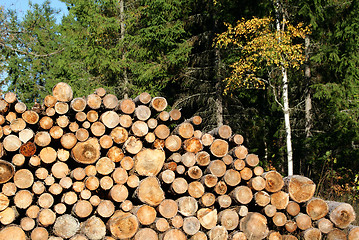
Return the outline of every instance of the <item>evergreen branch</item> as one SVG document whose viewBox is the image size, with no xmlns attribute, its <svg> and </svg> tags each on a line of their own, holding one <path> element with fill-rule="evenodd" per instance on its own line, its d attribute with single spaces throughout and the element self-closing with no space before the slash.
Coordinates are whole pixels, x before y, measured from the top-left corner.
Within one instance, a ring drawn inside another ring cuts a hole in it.
<svg viewBox="0 0 359 240">
<path fill-rule="evenodd" d="M 173 109 L 176 109 L 178 105 L 179 106 L 182 103 L 194 97 L 200 96 L 205 94 L 201 93 L 196 93 L 198 94 L 194 94 L 178 101 L 173 105 Z M 206 93 L 209 95 L 215 95 L 216 93 L 217 92 L 214 92 L 210 93 Z"/>
<path fill-rule="evenodd" d="M 9 46 L 8 46 L 2 42 L 0 42 L 0 46 L 1 46 L 15 52 L 26 55 L 31 55 L 35 57 L 49 57 L 56 54 L 60 53 L 66 49 L 64 48 L 63 48 L 54 52 L 46 54 L 37 54 L 29 51 L 25 51 Z"/>
</svg>

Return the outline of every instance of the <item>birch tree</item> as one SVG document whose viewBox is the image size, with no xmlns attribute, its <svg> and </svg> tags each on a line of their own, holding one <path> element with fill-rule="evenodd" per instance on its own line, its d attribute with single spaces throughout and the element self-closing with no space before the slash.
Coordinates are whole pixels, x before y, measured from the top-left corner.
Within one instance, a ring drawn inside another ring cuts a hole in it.
<svg viewBox="0 0 359 240">
<path fill-rule="evenodd" d="M 304 39 L 310 30 L 301 23 L 295 26 L 291 24 L 284 18 L 274 20 L 271 18 L 254 18 L 249 20 L 242 19 L 234 26 L 227 24 L 227 30 L 218 36 L 216 40 L 216 45 L 220 48 L 228 48 L 233 47 L 239 50 L 239 59 L 230 66 L 232 70 L 230 76 L 224 79 L 225 83 L 225 93 L 229 93 L 233 90 L 240 88 L 272 89 L 275 101 L 277 102 L 284 114 L 287 152 L 288 175 L 293 175 L 293 156 L 291 136 L 290 117 L 289 84 L 288 69 L 299 69 L 305 60 L 304 49 Z M 280 81 L 275 81 L 279 78 Z"/>
</svg>

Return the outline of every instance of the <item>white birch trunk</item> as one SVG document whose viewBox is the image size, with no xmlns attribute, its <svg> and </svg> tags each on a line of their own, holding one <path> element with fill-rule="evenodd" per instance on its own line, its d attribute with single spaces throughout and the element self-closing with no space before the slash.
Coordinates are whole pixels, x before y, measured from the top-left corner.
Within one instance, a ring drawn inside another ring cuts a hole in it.
<svg viewBox="0 0 359 240">
<path fill-rule="evenodd" d="M 285 124 L 286 139 L 287 151 L 288 176 L 293 175 L 293 153 L 292 149 L 291 132 L 290 119 L 289 100 L 289 96 L 288 82 L 287 71 L 288 70 L 283 67 L 282 67 L 283 87 L 283 108 Z"/>
<path fill-rule="evenodd" d="M 287 70 L 284 65 L 286 64 L 282 63 L 282 69 L 283 95 L 283 106 L 282 110 L 284 114 L 285 126 L 286 137 L 287 153 L 287 162 L 288 176 L 293 175 L 293 153 L 292 149 L 291 132 L 290 119 L 289 98 L 289 90 L 288 81 Z M 282 27 L 279 18 L 280 4 L 277 0 L 275 9 L 277 14 L 276 24 L 277 32 L 279 37 L 278 41 L 281 42 L 281 26 L 283 30 L 284 30 L 285 19 L 283 15 L 283 23 Z"/>
</svg>

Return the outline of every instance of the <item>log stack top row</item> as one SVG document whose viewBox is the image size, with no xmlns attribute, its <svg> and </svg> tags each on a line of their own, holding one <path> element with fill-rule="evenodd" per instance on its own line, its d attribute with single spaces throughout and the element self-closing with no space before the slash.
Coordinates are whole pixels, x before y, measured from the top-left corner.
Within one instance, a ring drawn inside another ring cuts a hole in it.
<svg viewBox="0 0 359 240">
<path fill-rule="evenodd" d="M 54 86 L 52 94 L 45 97 L 42 104 L 36 103 L 32 109 L 27 109 L 26 105 L 19 101 L 14 93 L 6 93 L 0 102 L 0 240 L 10 239 L 53 240 L 69 239 L 74 240 L 151 239 L 191 239 L 196 240 L 233 239 L 237 240 L 256 239 L 359 239 L 359 227 L 352 225 L 356 217 L 353 207 L 346 203 L 327 201 L 314 197 L 315 185 L 311 179 L 297 175 L 284 177 L 276 171 L 266 171 L 261 167 L 258 156 L 249 152 L 243 144 L 243 137 L 239 134 L 233 134 L 230 126 L 224 125 L 206 133 L 201 131 L 202 118 L 198 115 L 185 120 L 179 110 L 170 108 L 165 98 L 142 93 L 134 99 L 119 99 L 101 87 L 86 97 L 74 98 L 72 88 L 67 84 L 62 82 Z"/>
</svg>

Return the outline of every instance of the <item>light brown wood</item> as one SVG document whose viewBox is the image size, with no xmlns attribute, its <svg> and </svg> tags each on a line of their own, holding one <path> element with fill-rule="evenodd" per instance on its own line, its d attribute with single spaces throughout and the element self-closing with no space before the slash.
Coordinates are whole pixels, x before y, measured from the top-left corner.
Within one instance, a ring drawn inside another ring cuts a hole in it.
<svg viewBox="0 0 359 240">
<path fill-rule="evenodd" d="M 143 149 L 134 157 L 135 167 L 134 167 L 136 172 L 141 176 L 155 176 L 159 173 L 163 166 L 165 159 L 165 152 L 161 150 L 155 149 L 156 150 L 150 149 Z"/>
<path fill-rule="evenodd" d="M 289 197 L 288 193 L 281 191 L 271 194 L 271 204 L 277 208 L 277 209 L 281 210 L 286 208 L 289 202 Z"/>
<path fill-rule="evenodd" d="M 326 218 L 322 218 L 322 219 L 317 220 L 319 221 L 314 222 L 314 226 L 316 226 L 322 233 L 326 234 L 333 230 L 334 229 L 334 225 L 330 220 Z"/>
<path fill-rule="evenodd" d="M 8 207 L 10 203 L 10 201 L 8 197 L 9 196 L 4 195 L 6 194 L 0 193 L 0 211 L 2 211 Z"/>
<path fill-rule="evenodd" d="M 201 226 L 199 221 L 196 217 L 192 216 L 190 217 L 188 217 L 184 218 L 183 224 L 183 228 L 182 226 L 184 233 L 186 233 L 188 235 L 193 235 L 197 233 L 200 229 Z"/>
<path fill-rule="evenodd" d="M 76 112 L 81 112 L 85 110 L 86 106 L 86 100 L 83 98 L 76 98 L 72 100 L 70 104 L 71 109 L 75 111 Z"/>
<path fill-rule="evenodd" d="M 47 116 L 51 117 L 55 115 L 56 113 L 55 109 L 51 107 L 52 108 L 46 108 L 45 112 Z"/>
<path fill-rule="evenodd" d="M 17 133 L 23 130 L 26 126 L 26 122 L 21 118 L 19 118 L 12 120 L 10 123 L 10 127 L 12 131 L 12 132 Z"/>
<path fill-rule="evenodd" d="M 87 101 L 87 106 L 91 108 L 91 109 L 95 109 L 95 110 L 99 109 L 102 103 L 101 97 L 96 94 L 91 94 L 87 96 L 86 103 Z"/>
<path fill-rule="evenodd" d="M 18 113 L 22 113 L 26 111 L 27 109 L 26 105 L 24 104 L 26 103 L 18 102 L 17 102 L 14 107 L 15 111 Z"/>
<path fill-rule="evenodd" d="M 100 157 L 100 145 L 97 139 L 95 138 L 91 138 L 84 142 L 79 142 L 72 148 L 71 153 L 72 156 L 74 160 L 80 163 L 87 164 L 92 164 L 96 162 Z"/>
<path fill-rule="evenodd" d="M 94 216 L 92 216 L 83 223 L 81 225 L 81 232 L 86 235 L 87 238 L 90 239 L 102 239 L 105 237 L 106 233 L 106 226 L 104 222 L 98 217 Z"/>
<path fill-rule="evenodd" d="M 94 191 L 99 188 L 100 183 L 99 179 L 94 175 L 90 175 L 92 176 L 87 177 L 84 182 L 86 188 L 92 191 Z M 82 190 L 79 190 L 80 193 L 83 189 L 80 189 Z"/>
<path fill-rule="evenodd" d="M 70 155 L 70 152 L 64 149 L 58 149 L 57 152 L 57 156 L 60 161 L 65 162 L 69 159 Z"/>
<path fill-rule="evenodd" d="M 126 183 L 128 187 L 133 188 L 137 188 L 139 186 L 140 180 L 138 176 L 136 175 L 130 175 L 128 178 Z"/>
<path fill-rule="evenodd" d="M 194 129 L 193 124 L 184 122 L 185 123 L 180 124 L 173 132 L 172 134 L 177 134 L 182 137 L 182 138 L 187 139 L 192 137 L 194 133 Z"/>
<path fill-rule="evenodd" d="M 54 206 L 54 211 L 59 215 L 63 215 L 67 210 L 67 209 L 66 205 L 62 203 L 59 203 Z M 56 225 L 56 222 L 55 223 Z"/>
<path fill-rule="evenodd" d="M 227 190 L 228 188 L 224 181 L 219 181 L 214 188 L 214 192 L 218 195 L 222 195 L 227 193 Z"/>
<path fill-rule="evenodd" d="M 14 165 L 8 162 L 9 161 L 0 160 L 0 184 L 2 184 L 7 182 L 13 177 L 15 173 L 15 169 Z"/>
<path fill-rule="evenodd" d="M 113 201 L 118 202 L 122 202 L 127 199 L 129 192 L 128 194 L 128 190 L 125 185 L 119 184 L 117 184 L 113 186 L 109 192 L 109 196 Z"/>
<path fill-rule="evenodd" d="M 220 126 L 216 128 L 209 132 L 209 134 L 213 135 L 214 136 L 219 137 L 223 139 L 228 139 L 230 138 L 232 134 L 232 130 L 230 126 L 226 125 L 221 125 L 223 126 Z"/>
<path fill-rule="evenodd" d="M 155 97 L 153 98 L 152 99 L 150 105 L 152 108 L 158 112 L 160 112 L 164 110 L 167 106 L 167 100 L 165 98 L 161 97 Z"/>
<path fill-rule="evenodd" d="M 303 239 L 306 240 L 318 240 L 322 239 L 322 234 L 319 229 L 315 228 L 310 228 L 306 230 L 302 233 L 302 235 Z"/>
<path fill-rule="evenodd" d="M 156 210 L 152 207 L 147 205 L 141 205 L 143 206 L 138 206 L 132 209 L 131 211 L 137 218 L 140 224 L 145 225 L 149 225 L 153 223 L 154 223 L 157 214 Z"/>
<path fill-rule="evenodd" d="M 298 203 L 293 201 L 290 201 L 287 206 L 286 209 L 287 213 L 292 216 L 294 216 L 298 215 L 300 211 L 300 207 Z"/>
<path fill-rule="evenodd" d="M 133 237 L 136 233 L 139 227 L 139 223 L 138 220 L 135 215 L 132 214 L 128 212 L 125 212 L 118 210 L 113 215 L 109 220 L 107 223 L 107 227 L 113 236 L 117 238 L 124 239 Z M 132 227 L 127 227 L 130 226 Z"/>
<path fill-rule="evenodd" d="M 171 184 L 175 179 L 175 172 L 173 170 L 167 169 L 163 171 L 159 174 L 158 178 L 162 181 L 161 182 L 165 184 Z"/>
<path fill-rule="evenodd" d="M 42 225 L 40 226 L 47 227 L 53 224 L 56 220 L 56 216 L 55 212 L 54 212 L 50 209 L 45 208 L 45 209 L 40 210 L 37 221 Z"/>
<path fill-rule="evenodd" d="M 161 111 L 157 118 L 162 122 L 165 122 L 169 120 L 170 119 L 170 115 L 169 112 L 165 111 Z"/>
<path fill-rule="evenodd" d="M 264 169 L 260 166 L 256 166 L 253 170 L 254 175 L 259 176 L 260 176 L 264 173 Z"/>
<path fill-rule="evenodd" d="M 38 179 L 44 180 L 48 175 L 49 174 L 47 169 L 45 168 L 38 168 L 37 170 L 36 168 L 35 175 Z"/>
<path fill-rule="evenodd" d="M 97 208 L 96 210 L 97 214 L 104 218 L 108 218 L 112 216 L 115 211 L 115 206 L 113 202 L 109 200 L 99 200 L 101 201 L 97 204 Z M 91 199 L 93 200 L 95 200 L 91 198 L 90 199 L 91 202 Z"/>
<path fill-rule="evenodd" d="M 10 111 L 10 113 L 9 111 L 5 118 L 10 124 L 12 121 L 17 119 L 17 116 L 15 112 Z"/>
<path fill-rule="evenodd" d="M 21 228 L 25 231 L 30 231 L 35 227 L 35 223 L 36 224 L 34 219 L 28 217 L 24 217 L 20 220 L 20 224 Z"/>
<path fill-rule="evenodd" d="M 0 100 L 0 113 L 4 115 L 4 114 L 8 111 L 9 105 L 5 100 L 1 99 Z"/>
<path fill-rule="evenodd" d="M 68 214 L 64 214 L 66 215 L 59 216 L 56 220 L 53 227 L 54 234 L 62 238 L 70 238 L 74 236 L 80 229 L 80 224 L 78 220 L 73 216 Z"/>
<path fill-rule="evenodd" d="M 232 142 L 237 145 L 241 145 L 244 141 L 244 139 L 242 135 L 238 134 L 235 134 L 231 136 L 229 140 L 231 142 Z"/>
<path fill-rule="evenodd" d="M 113 179 L 115 183 L 120 184 L 124 184 L 126 183 L 128 179 L 128 175 L 127 171 L 123 168 L 122 167 L 119 167 L 115 168 L 112 174 L 112 179 Z"/>
<path fill-rule="evenodd" d="M 310 217 L 306 214 L 302 213 L 299 213 L 295 218 L 296 223 L 299 229 L 303 230 L 303 231 L 312 227 L 312 221 Z"/>
<path fill-rule="evenodd" d="M 218 220 L 221 226 L 225 227 L 226 230 L 229 231 L 233 230 L 237 228 L 239 224 L 239 216 L 235 210 L 233 209 L 227 209 L 218 213 Z"/>
<path fill-rule="evenodd" d="M 64 132 L 62 128 L 58 126 L 53 126 L 50 130 L 49 132 L 52 138 L 56 139 L 60 139 L 63 135 Z M 48 142 L 47 146 L 49 144 Z"/>
<path fill-rule="evenodd" d="M 68 102 L 72 100 L 73 96 L 73 92 L 71 88 L 68 84 L 63 82 L 60 82 L 54 86 L 52 90 L 53 96 L 59 101 Z"/>
<path fill-rule="evenodd" d="M 214 160 L 212 161 L 211 161 L 206 170 L 205 173 L 208 173 L 216 176 L 217 177 L 221 177 L 225 175 L 226 171 L 226 166 L 224 162 L 220 160 Z"/>
<path fill-rule="evenodd" d="M 182 227 L 183 225 L 183 220 L 182 216 L 180 216 L 179 214 L 170 219 L 170 222 L 173 227 L 178 229 Z"/>
<path fill-rule="evenodd" d="M 170 230 L 170 225 L 167 219 L 163 218 L 157 218 L 155 221 L 154 228 L 161 233 L 162 232 L 164 232 L 168 230 L 169 228 Z M 158 235 L 156 232 L 156 236 L 158 239 Z"/>
<path fill-rule="evenodd" d="M 310 179 L 306 177 L 298 175 L 293 175 L 284 178 L 285 187 L 287 190 L 291 199 L 299 203 L 305 202 L 311 199 L 313 196 L 315 192 L 316 186 L 314 182 Z"/>
<path fill-rule="evenodd" d="M 107 153 L 107 157 L 111 159 L 114 163 L 119 162 L 123 160 L 124 156 L 124 154 L 122 150 L 116 146 L 114 146 L 110 148 Z M 124 160 L 128 162 L 128 159 Z M 128 168 L 127 170 L 129 170 Z"/>
<path fill-rule="evenodd" d="M 307 202 L 306 205 L 306 213 L 310 216 L 313 221 L 318 220 L 326 216 L 329 210 L 328 205 L 325 201 L 319 198 L 313 198 Z"/>
<path fill-rule="evenodd" d="M 123 201 L 120 205 L 120 207 L 123 211 L 128 212 L 132 210 L 134 206 L 132 202 L 133 201 L 127 200 Z"/>
<path fill-rule="evenodd" d="M 260 176 L 255 176 L 257 177 L 252 177 L 248 182 L 248 186 L 252 189 L 256 191 L 260 191 L 264 189 L 266 187 L 266 183 L 265 179 Z"/>
<path fill-rule="evenodd" d="M 197 153 L 203 150 L 203 146 L 201 142 L 198 138 L 188 138 L 190 139 L 186 139 L 183 144 L 183 149 L 188 152 Z"/>
<path fill-rule="evenodd" d="M 25 233 L 20 227 L 15 225 L 11 225 L 11 226 L 4 227 L 4 228 L 0 230 L 0 239 L 3 240 L 10 240 L 8 239 L 15 240 L 26 240 L 28 239 Z"/>
<path fill-rule="evenodd" d="M 329 211 L 328 216 L 329 214 L 329 219 L 333 222 L 335 226 L 343 229 L 348 227 L 355 219 L 356 217 L 355 212 L 353 208 L 350 204 L 346 203 L 337 202 L 331 201 L 327 201 L 328 207 L 329 207 Z"/>
<path fill-rule="evenodd" d="M 197 181 L 194 181 L 188 184 L 188 193 L 191 197 L 198 198 L 202 197 L 205 192 L 205 188 L 204 188 L 203 184 Z"/>
<path fill-rule="evenodd" d="M 19 132 L 19 139 L 24 143 L 26 143 L 32 139 L 33 139 L 34 135 L 35 135 L 33 131 L 34 130 L 32 130 L 28 128 L 26 128 Z"/>
<path fill-rule="evenodd" d="M 31 236 L 31 240 L 48 240 L 49 236 L 49 234 L 47 230 L 45 229 L 47 228 L 41 227 L 36 227 L 31 233 L 30 238 Z"/>
<path fill-rule="evenodd" d="M 57 157 L 57 153 L 55 149 L 51 147 L 47 147 L 40 150 L 39 156 L 42 162 L 46 164 L 49 164 L 55 162 Z"/>
<path fill-rule="evenodd" d="M 115 95 L 111 94 L 106 94 L 103 98 L 102 100 L 103 104 L 106 109 L 113 109 L 117 107 L 119 103 L 118 99 Z"/>
<path fill-rule="evenodd" d="M 258 155 L 252 154 L 248 154 L 245 159 L 245 161 L 248 166 L 253 167 L 257 166 L 259 163 L 259 159 Z"/>
<path fill-rule="evenodd" d="M 52 207 L 54 203 L 54 199 L 52 195 L 48 193 L 44 193 L 40 195 L 37 202 L 38 206 L 40 206 L 42 208 L 48 208 Z"/>
<path fill-rule="evenodd" d="M 76 113 L 75 117 L 77 121 L 82 122 L 84 122 L 86 120 L 87 116 L 85 112 L 79 112 L 77 113 Z"/>
<path fill-rule="evenodd" d="M 114 111 L 106 111 L 101 115 L 100 120 L 106 127 L 111 129 L 116 127 L 120 122 L 120 118 L 118 114 Z"/>
<path fill-rule="evenodd" d="M 63 116 L 59 116 L 56 120 L 56 123 L 59 127 L 64 128 L 66 128 L 69 124 L 70 123 L 69 118 L 65 115 L 61 115 Z"/>
<path fill-rule="evenodd" d="M 31 217 L 29 218 L 35 219 L 37 218 L 39 211 L 40 213 L 40 208 L 36 205 L 31 205 L 31 206 L 27 208 L 26 212 L 26 216 Z"/>
<path fill-rule="evenodd" d="M 210 147 L 210 151 L 213 155 L 214 156 L 220 158 L 225 156 L 228 152 L 228 150 L 229 146 L 227 141 L 220 139 L 215 139 L 211 145 Z"/>
<path fill-rule="evenodd" d="M 2 194 L 3 194 L 8 197 L 13 196 L 14 196 L 17 190 L 17 189 L 16 185 L 12 182 L 7 182 L 2 185 Z"/>
<path fill-rule="evenodd" d="M 275 226 L 281 227 L 285 225 L 287 221 L 287 218 L 285 214 L 281 212 L 276 212 L 272 218 L 272 220 Z"/>
<path fill-rule="evenodd" d="M 216 201 L 221 209 L 227 208 L 231 206 L 232 202 L 232 200 L 230 196 L 225 194 L 224 195 L 218 196 L 216 200 Z"/>
<path fill-rule="evenodd" d="M 134 101 L 130 99 L 125 99 L 120 101 L 119 106 L 120 110 L 125 114 L 132 114 L 135 110 L 136 107 Z"/>
<path fill-rule="evenodd" d="M 232 151 L 231 149 L 231 154 L 235 157 L 239 159 L 245 159 L 248 153 L 248 149 L 242 145 L 235 147 Z"/>
<path fill-rule="evenodd" d="M 215 187 L 218 182 L 218 177 L 212 174 L 208 174 L 204 175 L 201 179 L 201 181 L 206 187 L 210 188 Z"/>
<path fill-rule="evenodd" d="M 4 138 L 2 143 L 5 150 L 11 152 L 17 151 L 20 147 L 22 144 L 20 139 L 15 135 L 9 135 Z"/>
<path fill-rule="evenodd" d="M 93 208 L 90 202 L 86 200 L 81 200 L 77 201 L 72 210 L 75 215 L 80 218 L 85 218 L 91 215 Z"/>
<path fill-rule="evenodd" d="M 348 240 L 352 240 L 359 239 L 359 228 L 358 226 L 350 225 L 348 227 Z"/>
<path fill-rule="evenodd" d="M 10 103 L 15 103 L 17 100 L 16 94 L 12 92 L 8 92 L 4 95 L 4 99 L 7 103 L 12 104 Z"/>
<path fill-rule="evenodd" d="M 63 188 L 60 184 L 56 183 L 52 184 L 48 189 L 48 190 L 52 195 L 56 196 L 61 194 L 63 190 Z"/>
<path fill-rule="evenodd" d="M 63 102 L 57 102 L 54 107 L 55 110 L 57 114 L 62 115 L 68 113 L 69 109 L 69 105 L 67 103 Z"/>
<path fill-rule="evenodd" d="M 134 136 L 130 136 L 126 141 L 124 144 L 125 150 L 129 153 L 134 155 L 138 153 L 142 150 L 143 146 L 143 145 L 142 141 Z"/>
<path fill-rule="evenodd" d="M 125 128 L 129 128 L 132 124 L 132 120 L 131 116 L 126 114 L 122 114 L 121 116 L 120 114 L 120 126 Z"/>
<path fill-rule="evenodd" d="M 140 105 L 138 106 L 137 106 L 134 113 L 137 119 L 143 121 L 144 121 L 148 120 L 151 116 L 151 112 L 150 108 L 144 105 Z"/>
<path fill-rule="evenodd" d="M 188 183 L 184 178 L 178 177 L 176 178 L 175 178 L 171 185 L 171 189 L 174 194 L 184 194 L 188 189 Z"/>
<path fill-rule="evenodd" d="M 183 216 L 187 216 L 186 217 L 195 215 L 198 209 L 198 203 L 196 199 L 192 197 L 186 196 L 182 197 L 181 197 L 178 199 L 176 201 L 178 205 L 178 212 L 182 214 Z"/>
<path fill-rule="evenodd" d="M 184 166 L 188 168 L 194 166 L 196 162 L 195 155 L 195 154 L 191 152 L 187 152 L 181 156 L 181 162 Z"/>
<path fill-rule="evenodd" d="M 142 92 L 141 94 L 137 96 L 134 100 L 135 103 L 139 103 L 146 104 L 150 103 L 152 98 L 150 94 L 146 92 Z"/>
<path fill-rule="evenodd" d="M 208 152 L 204 151 L 201 151 L 196 154 L 196 163 L 200 166 L 208 166 L 210 162 L 210 156 Z"/>
<path fill-rule="evenodd" d="M 37 181 L 33 183 L 32 188 L 32 192 L 37 195 L 41 195 L 45 190 L 46 188 L 43 182 L 41 181 Z"/>
<path fill-rule="evenodd" d="M 269 192 L 276 192 L 280 191 L 283 188 L 284 184 L 283 177 L 276 171 L 270 171 L 265 173 L 261 176 L 266 180 L 266 185 L 265 190 Z"/>
<path fill-rule="evenodd" d="M 264 207 L 268 205 L 270 203 L 271 199 L 271 197 L 267 192 L 263 191 L 259 191 L 254 194 L 254 198 L 255 202 L 258 206 Z"/>
<path fill-rule="evenodd" d="M 197 166 L 191 166 L 188 170 L 186 174 L 192 179 L 196 180 L 201 178 L 203 174 L 202 169 Z"/>
<path fill-rule="evenodd" d="M 76 203 L 78 199 L 77 194 L 75 192 L 71 191 L 64 193 L 61 200 L 62 202 L 68 205 L 72 205 Z"/>
<path fill-rule="evenodd" d="M 104 97 L 106 94 L 106 90 L 104 88 L 100 87 L 101 88 L 97 88 L 95 91 L 95 95 L 96 94 L 101 97 Z"/>
<path fill-rule="evenodd" d="M 163 240 L 173 240 L 171 239 L 183 240 L 187 239 L 186 236 L 181 230 L 177 229 L 171 229 L 166 232 L 165 232 L 163 236 Z"/>
<path fill-rule="evenodd" d="M 69 126 L 68 126 L 70 131 L 74 133 L 76 133 L 76 132 L 79 128 L 79 124 L 76 122 L 70 122 Z"/>
<path fill-rule="evenodd" d="M 207 133 L 205 134 L 203 134 L 201 138 L 202 144 L 205 146 L 209 146 L 213 143 L 214 139 L 215 138 L 211 135 Z"/>
<path fill-rule="evenodd" d="M 259 213 L 253 212 L 255 213 L 248 213 L 248 215 L 240 220 L 240 230 L 245 234 L 248 239 L 264 239 L 269 234 L 269 230 L 267 225 L 267 221 L 266 217 Z"/>
<path fill-rule="evenodd" d="M 329 232 L 326 236 L 326 239 L 329 240 L 347 240 L 347 234 L 343 231 L 339 229 L 335 228 Z"/>
<path fill-rule="evenodd" d="M 246 186 L 238 186 L 229 194 L 232 198 L 234 200 L 238 203 L 243 204 L 247 204 L 252 200 L 253 196 L 251 189 Z"/>
<path fill-rule="evenodd" d="M 30 170 L 25 169 L 21 169 L 17 171 L 16 170 L 13 180 L 17 188 L 24 189 L 31 187 L 34 181 L 34 177 Z"/>
<path fill-rule="evenodd" d="M 39 120 L 39 116 L 36 112 L 31 110 L 29 110 L 25 111 L 22 115 L 22 119 L 27 123 L 32 125 L 37 123 Z"/>
</svg>

